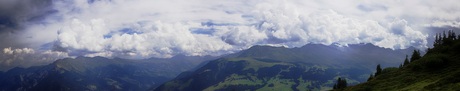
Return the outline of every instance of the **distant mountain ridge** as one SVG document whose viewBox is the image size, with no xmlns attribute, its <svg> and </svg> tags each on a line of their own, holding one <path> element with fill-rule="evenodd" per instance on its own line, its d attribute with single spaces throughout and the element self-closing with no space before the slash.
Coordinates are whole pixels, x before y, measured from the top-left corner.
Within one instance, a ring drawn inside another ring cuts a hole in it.
<svg viewBox="0 0 460 91">
<path fill-rule="evenodd" d="M 350 45 L 346 47 L 330 46 L 318 44 L 308 44 L 298 48 L 290 48 L 266 46 L 254 46 L 246 50 L 215 60 L 211 61 L 207 64 L 193 72 L 184 73 L 177 77 L 173 80 L 166 83 L 155 89 L 155 91 L 190 91 L 213 90 L 219 91 L 236 90 L 262 90 L 260 91 L 273 90 L 285 91 L 294 90 L 323 90 L 332 89 L 333 81 L 339 77 L 346 77 L 350 83 L 356 84 L 365 81 L 370 73 L 374 70 L 375 65 L 378 63 L 389 66 L 397 66 L 404 59 L 404 55 L 409 54 L 414 48 L 399 50 L 394 50 L 382 48 L 369 44 L 362 44 Z"/>
<path fill-rule="evenodd" d="M 245 50 L 230 55 L 223 58 L 245 57 L 271 59 L 293 62 L 301 62 L 318 64 L 325 65 L 344 66 L 343 63 L 336 63 L 344 60 L 346 64 L 354 63 L 352 64 L 358 64 L 363 61 L 365 64 L 375 64 L 367 67 L 373 69 L 376 64 L 384 64 L 386 66 L 398 66 L 401 62 L 402 59 L 404 59 L 405 55 L 409 55 L 414 50 L 417 48 L 411 47 L 405 49 L 401 49 L 391 50 L 393 49 L 379 47 L 372 44 L 367 43 L 365 44 L 353 44 L 346 46 L 325 45 L 321 44 L 308 44 L 301 47 L 291 48 L 280 47 L 264 46 L 257 45 Z M 373 59 L 379 57 L 383 58 L 385 59 Z M 349 60 L 351 59 L 359 59 L 357 60 Z M 364 60 L 369 60 L 365 62 Z M 345 65 L 347 67 L 350 65 Z"/>
<path fill-rule="evenodd" d="M 8 91 L 15 90 L 20 90 L 59 91 L 63 90 L 80 91 L 84 90 L 97 91 L 141 91 L 159 86 L 160 84 L 173 78 L 182 72 L 189 70 L 206 61 L 216 57 L 200 57 L 178 56 L 171 58 L 153 58 L 141 60 L 134 60 L 118 58 L 109 59 L 102 57 L 87 57 L 67 58 L 58 60 L 48 65 L 42 66 L 38 66 L 27 68 L 14 68 L 6 72 L 0 72 L 0 90 L 4 90 Z"/>
</svg>

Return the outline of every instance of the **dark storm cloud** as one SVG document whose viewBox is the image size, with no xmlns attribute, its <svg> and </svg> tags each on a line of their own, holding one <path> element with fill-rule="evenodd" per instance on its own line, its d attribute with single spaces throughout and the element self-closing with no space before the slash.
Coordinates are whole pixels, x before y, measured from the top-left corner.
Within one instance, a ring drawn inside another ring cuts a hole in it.
<svg viewBox="0 0 460 91">
<path fill-rule="evenodd" d="M 0 43 L 0 48 L 4 48 L 13 46 L 18 47 L 23 47 L 24 45 L 17 41 L 19 41 L 20 40 L 16 40 L 18 36 L 24 29 L 28 24 L 36 23 L 40 23 L 41 22 L 39 21 L 44 20 L 45 16 L 54 12 L 56 11 L 52 10 L 52 0 L 0 0 L 0 39 L 1 45 Z"/>
<path fill-rule="evenodd" d="M 1 1 L 0 2 L 0 25 L 2 25 L 2 27 L 10 27 L 15 28 L 23 26 L 23 23 L 27 22 L 36 21 L 42 20 L 45 16 L 45 15 L 53 12 L 52 7 L 52 0 L 3 0 Z"/>
</svg>

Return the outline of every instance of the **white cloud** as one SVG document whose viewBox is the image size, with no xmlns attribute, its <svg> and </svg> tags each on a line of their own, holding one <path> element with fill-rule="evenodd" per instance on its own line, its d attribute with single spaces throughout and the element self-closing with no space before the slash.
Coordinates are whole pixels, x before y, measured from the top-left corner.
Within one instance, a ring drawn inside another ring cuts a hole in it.
<svg viewBox="0 0 460 91">
<path fill-rule="evenodd" d="M 36 52 L 32 49 L 30 48 L 15 49 L 8 48 L 4 48 L 3 51 L 4 54 L 14 55 L 15 54 L 32 54 Z"/>
<path fill-rule="evenodd" d="M 61 47 L 67 48 L 71 48 L 79 50 L 98 51 L 102 51 L 105 47 L 104 43 L 107 41 L 104 38 L 104 34 L 105 34 L 109 33 L 108 29 L 106 29 L 104 21 L 99 19 L 95 19 L 90 21 L 89 24 L 82 23 L 82 22 L 76 19 L 74 19 L 70 22 L 69 26 L 65 26 L 61 29 L 60 30 L 58 34 L 58 43 L 59 41 Z"/>
<path fill-rule="evenodd" d="M 98 53 L 93 53 L 84 55 L 84 56 L 89 57 L 103 56 L 104 57 L 112 57 L 113 56 L 113 52 L 96 52 Z"/>
<path fill-rule="evenodd" d="M 425 24 L 426 27 L 449 27 L 460 28 L 460 21 L 441 21 L 437 20 L 439 21 L 434 21 L 433 23 L 429 24 Z"/>
<path fill-rule="evenodd" d="M 74 54 L 90 56 L 122 57 L 133 58 L 158 57 L 170 57 L 177 54 L 194 55 L 219 55 L 234 52 L 255 45 L 275 45 L 291 47 L 298 47 L 308 43 L 335 44 L 343 45 L 361 43 L 372 43 L 381 47 L 397 49 L 413 46 L 421 48 L 426 47 L 428 34 L 421 32 L 427 25 L 434 26 L 457 26 L 460 19 L 460 6 L 456 5 L 460 2 L 456 0 L 430 1 L 401 0 L 381 0 L 369 1 L 349 0 L 339 1 L 323 0 L 319 1 L 307 0 L 233 0 L 229 1 L 217 0 L 190 0 L 186 1 L 176 0 L 97 0 L 92 3 L 82 0 L 54 1 L 54 8 L 60 12 L 48 16 L 44 24 L 37 24 L 28 28 L 30 30 L 24 34 L 35 38 L 26 38 L 22 41 L 40 44 L 55 42 L 60 46 L 67 49 L 70 54 Z M 39 32 L 36 30 L 44 30 Z"/>
<path fill-rule="evenodd" d="M 110 31 L 104 28 L 105 22 L 97 19 L 86 24 L 75 19 L 70 24 L 59 31 L 57 43 L 62 47 L 75 50 L 79 52 L 78 50 L 84 50 L 89 52 L 88 56 L 103 56 L 110 57 L 114 55 L 119 56 L 149 57 L 153 56 L 158 57 L 170 57 L 174 54 L 201 55 L 218 53 L 223 50 L 228 50 L 232 47 L 217 37 L 213 36 L 198 34 L 192 34 L 189 26 L 195 26 L 198 24 L 191 24 L 173 23 L 175 24 L 164 23 L 160 21 L 150 22 L 142 22 L 142 24 L 136 24 L 128 25 L 132 29 L 128 31 L 135 31 L 140 32 L 131 34 L 113 30 Z M 103 37 L 110 33 L 114 33 L 107 37 Z"/>
<path fill-rule="evenodd" d="M 0 53 L 0 63 L 0 71 L 5 71 L 17 66 L 22 67 L 27 67 L 39 65 L 43 65 L 48 64 L 58 59 L 62 58 L 69 57 L 67 53 L 65 52 L 61 52 L 48 50 L 44 51 L 37 51 L 31 48 L 19 48 L 15 49 L 9 48 L 4 48 L 3 51 L 3 53 Z"/>
</svg>

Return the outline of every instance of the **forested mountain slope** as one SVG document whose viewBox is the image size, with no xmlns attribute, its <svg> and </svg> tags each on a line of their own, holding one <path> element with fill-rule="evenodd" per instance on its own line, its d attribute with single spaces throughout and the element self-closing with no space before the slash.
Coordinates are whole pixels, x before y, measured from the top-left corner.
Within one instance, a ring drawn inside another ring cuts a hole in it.
<svg viewBox="0 0 460 91">
<path fill-rule="evenodd" d="M 434 44 L 434 48 L 430 48 L 424 56 L 420 58 L 411 58 L 410 62 L 407 62 L 399 68 L 393 67 L 383 69 L 381 73 L 368 81 L 368 82 L 354 86 L 348 87 L 343 90 L 350 91 L 388 91 L 397 90 L 420 91 L 456 91 L 460 90 L 460 35 L 456 37 L 454 32 L 449 31 L 446 35 L 445 32 L 443 35 L 439 34 L 437 36 Z"/>
</svg>

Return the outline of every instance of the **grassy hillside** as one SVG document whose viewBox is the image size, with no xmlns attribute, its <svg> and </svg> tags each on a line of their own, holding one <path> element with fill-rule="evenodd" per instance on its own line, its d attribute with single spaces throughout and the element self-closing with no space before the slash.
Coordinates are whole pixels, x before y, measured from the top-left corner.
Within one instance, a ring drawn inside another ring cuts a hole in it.
<svg viewBox="0 0 460 91">
<path fill-rule="evenodd" d="M 426 54 L 420 59 L 413 61 L 407 65 L 400 68 L 386 68 L 383 70 L 381 75 L 377 76 L 373 79 L 365 83 L 354 86 L 349 87 L 344 90 L 351 91 L 391 91 L 395 90 L 418 91 L 456 91 L 460 90 L 460 39 L 459 41 L 460 36 L 456 38 L 454 34 L 448 33 L 449 36 L 437 36 L 436 40 L 434 44 L 434 48 L 430 48 Z"/>
<path fill-rule="evenodd" d="M 200 90 L 209 91 L 233 90 L 240 91 L 244 90 L 259 91 L 287 91 L 310 90 L 324 90 L 331 89 L 334 79 L 340 76 L 346 76 L 350 82 L 356 84 L 363 80 L 362 75 L 360 75 L 369 71 L 358 71 L 352 74 L 353 71 L 360 70 L 358 69 L 344 69 L 330 68 L 326 66 L 319 65 L 295 63 L 264 59 L 244 58 L 226 58 L 213 61 L 204 66 L 188 76 L 181 78 L 177 78 L 174 80 L 166 83 L 155 90 L 161 91 L 202 91 Z"/>
</svg>

